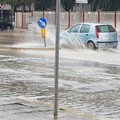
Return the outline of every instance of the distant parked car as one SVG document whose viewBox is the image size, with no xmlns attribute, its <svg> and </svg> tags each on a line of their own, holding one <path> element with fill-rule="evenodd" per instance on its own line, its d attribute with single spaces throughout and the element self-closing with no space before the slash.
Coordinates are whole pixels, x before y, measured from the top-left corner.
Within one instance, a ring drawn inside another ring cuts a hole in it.
<svg viewBox="0 0 120 120">
<path fill-rule="evenodd" d="M 4 30 L 5 29 L 13 29 L 14 28 L 13 23 L 13 14 L 11 9 L 9 10 L 0 10 L 0 29 Z"/>
<path fill-rule="evenodd" d="M 103 47 L 112 48 L 116 48 L 118 44 L 117 33 L 115 29 L 114 30 L 113 26 L 107 24 L 91 23 L 79 23 L 77 24 L 76 24 L 71 27 L 67 30 L 61 33 L 60 32 L 60 37 L 65 38 L 67 34 L 65 34 L 65 36 L 64 35 L 66 32 L 76 36 L 77 37 L 84 43 L 85 47 L 90 49 L 94 49 L 102 47 L 105 48 Z"/>
</svg>

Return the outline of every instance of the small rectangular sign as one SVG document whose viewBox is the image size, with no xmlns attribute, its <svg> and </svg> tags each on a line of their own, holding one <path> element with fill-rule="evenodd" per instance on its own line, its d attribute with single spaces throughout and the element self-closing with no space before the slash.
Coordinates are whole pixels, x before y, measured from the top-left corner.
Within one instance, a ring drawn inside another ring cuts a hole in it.
<svg viewBox="0 0 120 120">
<path fill-rule="evenodd" d="M 88 0 L 76 0 L 76 3 L 88 3 Z"/>
</svg>

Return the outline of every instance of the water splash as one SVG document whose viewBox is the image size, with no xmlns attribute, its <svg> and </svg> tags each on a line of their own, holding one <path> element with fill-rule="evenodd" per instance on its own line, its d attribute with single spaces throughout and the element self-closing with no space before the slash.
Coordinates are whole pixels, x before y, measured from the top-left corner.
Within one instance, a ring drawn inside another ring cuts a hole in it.
<svg viewBox="0 0 120 120">
<path fill-rule="evenodd" d="M 77 49 L 84 49 L 85 48 L 84 43 L 80 40 L 81 39 L 67 32 L 61 32 L 60 35 L 60 47 L 62 48 Z M 55 26 L 52 25 L 48 23 L 46 30 L 46 38 L 48 41 L 52 41 L 55 46 L 55 37 L 56 33 Z M 40 29 L 37 24 L 33 22 L 33 23 L 29 25 L 28 30 L 29 30 L 36 34 L 39 33 L 40 33 Z M 62 31 L 61 29 L 60 31 Z"/>
<path fill-rule="evenodd" d="M 60 43 L 61 47 L 69 48 L 76 49 L 84 49 L 85 47 L 84 43 L 81 41 L 81 39 L 76 36 L 75 36 L 71 34 L 66 31 L 67 32 L 62 32 L 60 35 Z"/>
</svg>

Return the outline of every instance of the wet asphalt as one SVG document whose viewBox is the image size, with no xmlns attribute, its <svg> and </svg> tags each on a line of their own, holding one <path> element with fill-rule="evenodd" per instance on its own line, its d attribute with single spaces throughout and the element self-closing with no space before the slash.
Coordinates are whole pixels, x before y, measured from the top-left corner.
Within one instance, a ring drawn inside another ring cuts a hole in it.
<svg viewBox="0 0 120 120">
<path fill-rule="evenodd" d="M 78 50 L 70 50 L 60 49 L 60 57 L 59 90 L 59 114 L 58 118 L 54 118 L 54 109 L 53 111 L 54 103 L 54 62 L 55 64 L 54 55 L 54 47 L 48 44 L 47 48 L 49 49 L 44 48 L 44 43 L 41 39 L 38 34 L 36 35 L 30 33 L 26 30 L 16 29 L 16 31 L 5 31 L 0 33 L 0 97 L 0 120 L 22 120 L 26 119 L 31 120 L 90 120 L 120 120 L 120 89 L 119 85 L 120 75 L 120 59 L 119 50 L 98 51 Z M 35 48 L 37 43 L 37 49 Z"/>
</svg>

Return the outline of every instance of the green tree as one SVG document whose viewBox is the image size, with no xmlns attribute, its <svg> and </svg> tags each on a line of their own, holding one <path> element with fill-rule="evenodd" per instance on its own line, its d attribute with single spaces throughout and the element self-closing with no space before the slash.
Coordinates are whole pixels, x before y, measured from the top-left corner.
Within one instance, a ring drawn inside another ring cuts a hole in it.
<svg viewBox="0 0 120 120">
<path fill-rule="evenodd" d="M 39 11 L 43 11 L 51 9 L 52 3 L 53 0 L 36 0 L 35 3 L 35 10 Z"/>
<path fill-rule="evenodd" d="M 22 8 L 22 11 L 26 11 L 25 7 L 28 6 L 29 7 L 29 11 L 31 11 L 31 6 L 33 2 L 34 4 L 35 0 L 1 0 L 4 1 L 8 4 L 11 5 L 11 8 L 15 9 L 16 12 L 17 6 L 18 8 L 21 4 Z"/>
<path fill-rule="evenodd" d="M 91 3 L 92 3 L 91 8 L 92 11 L 96 11 L 99 6 L 100 0 L 92 0 Z"/>
<path fill-rule="evenodd" d="M 0 0 L 0 4 L 4 4 L 6 1 L 7 0 Z"/>
<path fill-rule="evenodd" d="M 73 6 L 75 5 L 75 0 L 61 0 L 61 2 L 63 6 L 63 7 L 66 11 L 73 10 Z"/>
<path fill-rule="evenodd" d="M 16 11 L 18 6 L 18 0 L 5 0 L 5 4 L 8 4 L 12 6 L 10 7 L 14 10 L 12 11 Z"/>
<path fill-rule="evenodd" d="M 53 10 L 55 11 L 56 9 L 56 0 L 52 0 L 52 7 L 51 5 L 52 9 Z"/>
<path fill-rule="evenodd" d="M 34 2 L 35 4 L 35 0 L 25 0 L 25 4 L 28 6 L 29 10 L 30 12 L 31 10 L 31 6 Z"/>
<path fill-rule="evenodd" d="M 18 3 L 21 7 L 23 12 L 27 10 L 25 8 L 26 6 L 25 0 L 18 0 Z"/>
<path fill-rule="evenodd" d="M 114 11 L 120 9 L 120 0 L 100 0 L 100 4 L 99 4 L 101 9 L 105 11 Z"/>
</svg>

